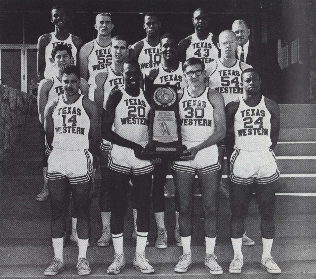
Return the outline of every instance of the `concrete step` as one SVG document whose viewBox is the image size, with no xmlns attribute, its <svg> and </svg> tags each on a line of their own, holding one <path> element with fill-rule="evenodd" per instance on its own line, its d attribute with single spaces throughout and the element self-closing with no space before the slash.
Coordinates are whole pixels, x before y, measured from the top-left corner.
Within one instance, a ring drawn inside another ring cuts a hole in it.
<svg viewBox="0 0 316 279">
<path fill-rule="evenodd" d="M 281 127 L 284 128 L 316 128 L 316 123 L 315 119 L 316 111 L 316 104 L 288 104 L 284 105 L 280 105 L 281 121 Z"/>
<path fill-rule="evenodd" d="M 276 156 L 316 156 L 316 141 L 312 142 L 279 142 L 276 147 L 274 151 L 275 151 Z"/>
<path fill-rule="evenodd" d="M 316 128 L 287 128 L 281 127 L 279 137 L 279 142 L 282 141 L 300 141 L 298 142 L 305 141 L 315 141 L 316 137 Z"/>
</svg>

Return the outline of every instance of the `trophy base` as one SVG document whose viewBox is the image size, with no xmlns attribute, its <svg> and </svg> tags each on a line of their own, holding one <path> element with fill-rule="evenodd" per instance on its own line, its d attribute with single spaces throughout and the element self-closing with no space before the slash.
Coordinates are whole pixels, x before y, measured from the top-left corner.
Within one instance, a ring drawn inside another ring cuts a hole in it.
<svg viewBox="0 0 316 279">
<path fill-rule="evenodd" d="M 151 159 L 159 158 L 170 161 L 179 160 L 181 160 L 181 156 L 183 155 L 183 151 L 187 150 L 186 146 L 182 145 L 178 146 L 153 146 L 148 145 L 141 153 L 141 158 L 144 159 L 150 160 Z"/>
</svg>

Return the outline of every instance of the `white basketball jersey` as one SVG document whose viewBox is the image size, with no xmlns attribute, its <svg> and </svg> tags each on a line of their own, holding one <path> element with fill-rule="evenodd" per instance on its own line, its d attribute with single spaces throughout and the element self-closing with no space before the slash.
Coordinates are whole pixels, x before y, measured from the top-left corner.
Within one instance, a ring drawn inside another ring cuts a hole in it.
<svg viewBox="0 0 316 279">
<path fill-rule="evenodd" d="M 63 94 L 59 96 L 58 102 L 54 110 L 52 115 L 54 123 L 54 137 L 52 145 L 55 148 L 69 150 L 83 150 L 89 148 L 89 140 L 88 136 L 90 128 L 90 119 L 83 107 L 82 101 L 84 96 L 80 94 L 80 96 L 76 102 L 72 104 L 66 104 L 64 101 Z"/>
<path fill-rule="evenodd" d="M 186 86 L 186 81 L 185 83 L 184 75 L 182 69 L 182 64 L 180 61 L 178 69 L 172 72 L 168 72 L 164 70 L 161 64 L 159 66 L 159 71 L 158 75 L 154 81 L 154 84 L 164 84 L 177 85 L 178 94 L 179 92 L 183 92 L 183 90 Z"/>
<path fill-rule="evenodd" d="M 51 101 L 51 100 L 55 99 L 60 95 L 64 93 L 64 90 L 61 81 L 55 76 L 50 79 L 52 80 L 53 84 L 48 94 L 48 97 L 47 102 Z"/>
<path fill-rule="evenodd" d="M 151 69 L 158 68 L 161 59 L 160 54 L 160 44 L 154 47 L 150 46 L 146 40 L 147 39 L 142 40 L 144 44 L 138 58 L 138 62 L 140 66 L 143 76 L 148 75 Z"/>
<path fill-rule="evenodd" d="M 219 53 L 218 49 L 217 48 L 213 42 L 213 34 L 209 33 L 208 37 L 204 40 L 200 40 L 197 36 L 195 32 L 191 37 L 191 43 L 189 47 L 187 48 L 186 53 L 186 59 L 193 57 L 199 58 L 200 59 L 204 62 L 206 70 L 208 68 L 208 64 L 215 60 L 216 59 L 218 59 Z"/>
<path fill-rule="evenodd" d="M 122 86 L 124 85 L 123 76 L 121 75 L 116 75 L 113 71 L 110 65 L 107 67 L 108 71 L 108 75 L 106 80 L 104 84 L 104 93 L 103 108 L 106 109 L 106 103 L 109 95 L 112 89 L 116 86 Z"/>
<path fill-rule="evenodd" d="M 208 96 L 209 87 L 206 87 L 205 91 L 198 97 L 191 97 L 187 89 L 184 90 L 184 94 L 179 103 L 179 110 L 181 125 L 181 133 L 183 141 L 198 142 L 202 142 L 209 138 L 214 132 L 215 127 L 214 126 L 213 105 L 208 101 Z"/>
<path fill-rule="evenodd" d="M 143 146 L 147 144 L 148 140 L 148 119 L 150 107 L 145 98 L 142 89 L 138 97 L 133 97 L 126 93 L 125 89 L 120 89 L 123 95 L 119 103 L 116 108 L 114 124 L 115 132 L 122 137 L 133 142 L 140 144 Z"/>
<path fill-rule="evenodd" d="M 232 67 L 228 67 L 224 66 L 220 60 L 217 60 L 212 63 L 216 63 L 216 69 L 210 74 L 209 79 L 209 84 L 210 88 L 215 89 L 224 96 L 225 105 L 232 101 L 237 101 L 240 95 L 243 91 L 242 86 L 241 76 L 242 72 L 241 65 L 241 61 L 236 59 L 236 63 Z"/>
<path fill-rule="evenodd" d="M 263 95 L 260 102 L 257 106 L 253 107 L 248 106 L 244 101 L 242 96 L 239 96 L 240 102 L 239 107 L 235 115 L 234 120 L 235 147 L 235 148 L 244 150 L 253 151 L 269 148 L 272 144 L 270 136 L 271 130 L 271 115 L 266 106 L 265 102 L 265 98 Z"/>
<path fill-rule="evenodd" d="M 106 67 L 112 63 L 111 46 L 112 45 L 110 45 L 106 47 L 102 47 L 98 44 L 96 40 L 93 40 L 93 47 L 88 57 L 88 65 L 89 77 L 88 84 L 94 84 L 95 82 L 94 80 L 97 73 L 104 71 L 105 71 Z"/>
<path fill-rule="evenodd" d="M 45 61 L 46 65 L 44 73 L 44 77 L 48 79 L 55 75 L 56 74 L 54 66 L 55 65 L 51 63 L 50 58 L 52 58 L 52 51 L 55 46 L 59 44 L 63 44 L 69 46 L 72 52 L 72 56 L 74 60 L 74 65 L 76 65 L 77 48 L 76 47 L 73 42 L 72 38 L 72 34 L 69 34 L 68 38 L 64 40 L 61 40 L 57 39 L 54 33 L 51 33 L 51 40 L 45 49 Z"/>
</svg>

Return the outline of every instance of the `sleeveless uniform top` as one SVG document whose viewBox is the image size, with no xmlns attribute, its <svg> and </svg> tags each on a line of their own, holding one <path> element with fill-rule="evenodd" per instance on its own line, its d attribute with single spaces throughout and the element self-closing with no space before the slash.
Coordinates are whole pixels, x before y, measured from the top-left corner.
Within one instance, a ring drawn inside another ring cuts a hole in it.
<svg viewBox="0 0 316 279">
<path fill-rule="evenodd" d="M 44 73 L 44 77 L 46 78 L 50 78 L 55 74 L 54 69 L 54 65 L 51 63 L 50 58 L 52 58 L 52 51 L 55 46 L 59 44 L 63 44 L 69 46 L 72 52 L 72 56 L 74 60 L 74 65 L 76 65 L 76 61 L 77 49 L 72 39 L 72 34 L 69 34 L 68 38 L 64 40 L 58 40 L 55 35 L 52 31 L 51 36 L 51 40 L 45 49 L 45 61 L 46 65 Z"/>
<path fill-rule="evenodd" d="M 242 86 L 241 76 L 242 72 L 241 65 L 241 61 L 237 59 L 235 65 L 228 67 L 224 66 L 220 60 L 216 60 L 216 69 L 210 74 L 209 79 L 209 84 L 211 88 L 216 90 L 224 96 L 225 105 L 232 101 L 237 101 L 240 95 L 243 91 Z"/>
<path fill-rule="evenodd" d="M 256 107 L 251 107 L 246 104 L 241 95 L 239 98 L 240 102 L 239 107 L 235 115 L 234 120 L 235 147 L 237 149 L 252 151 L 255 151 L 270 148 L 271 144 L 272 144 L 270 136 L 271 130 L 271 115 L 266 106 L 265 102 L 265 98 L 263 95 L 260 102 Z"/>
<path fill-rule="evenodd" d="M 124 85 L 123 76 L 121 75 L 116 75 L 110 66 L 107 67 L 108 74 L 107 78 L 104 84 L 104 93 L 103 108 L 106 109 L 106 103 L 109 95 L 112 89 L 116 86 L 120 86 Z"/>
<path fill-rule="evenodd" d="M 61 81 L 55 76 L 51 78 L 53 84 L 48 94 L 48 98 L 47 102 L 51 101 L 51 100 L 55 99 L 60 95 L 64 93 L 64 90 Z"/>
<path fill-rule="evenodd" d="M 140 53 L 138 58 L 138 62 L 139 64 L 143 75 L 148 75 L 151 69 L 158 68 L 161 59 L 160 54 L 160 44 L 156 45 L 158 46 L 153 47 L 148 43 L 146 39 L 143 39 L 143 47 Z"/>
<path fill-rule="evenodd" d="M 72 104 L 66 104 L 63 98 L 63 94 L 59 96 L 58 102 L 54 110 L 52 115 L 54 124 L 54 136 L 52 146 L 55 148 L 69 150 L 83 150 L 89 148 L 89 140 L 88 136 L 90 128 L 90 119 L 85 110 L 83 106 L 82 101 L 84 96 L 80 94 L 80 96 L 76 102 Z"/>
<path fill-rule="evenodd" d="M 217 48 L 213 42 L 213 34 L 209 33 L 208 37 L 204 40 L 200 40 L 197 36 L 195 32 L 191 37 L 191 43 L 187 49 L 186 52 L 186 59 L 193 57 L 199 58 L 200 59 L 204 62 L 205 66 L 205 68 L 208 68 L 208 64 L 212 62 L 213 60 L 218 59 L 219 53 L 218 49 Z"/>
<path fill-rule="evenodd" d="M 102 72 L 100 71 L 105 71 L 106 67 L 112 63 L 111 46 L 112 45 L 110 45 L 106 47 L 102 47 L 98 44 L 96 40 L 93 40 L 93 47 L 88 57 L 88 65 L 89 77 L 88 84 L 94 84 L 94 79 L 97 73 Z"/>
<path fill-rule="evenodd" d="M 177 85 L 177 89 L 178 93 L 183 91 L 186 86 L 186 81 L 185 83 L 184 75 L 182 69 L 182 64 L 180 61 L 178 69 L 172 72 L 168 72 L 164 70 L 161 64 L 159 66 L 159 72 L 157 76 L 154 81 L 154 84 L 164 84 Z"/>
<path fill-rule="evenodd" d="M 205 91 L 198 97 L 191 97 L 187 89 L 184 90 L 184 94 L 179 103 L 179 110 L 181 126 L 181 133 L 183 141 L 198 142 L 203 142 L 213 134 L 215 129 L 214 124 L 213 108 L 212 104 L 208 101 L 208 96 L 209 87 L 206 87 Z"/>
<path fill-rule="evenodd" d="M 114 122 L 115 132 L 122 137 L 133 142 L 138 143 L 143 145 L 147 144 L 148 140 L 148 119 L 150 107 L 146 100 L 142 90 L 140 90 L 139 96 L 133 97 L 126 93 L 126 92 L 123 88 L 119 90 L 123 93 L 123 94 L 121 99 L 115 110 L 115 118 Z"/>
</svg>

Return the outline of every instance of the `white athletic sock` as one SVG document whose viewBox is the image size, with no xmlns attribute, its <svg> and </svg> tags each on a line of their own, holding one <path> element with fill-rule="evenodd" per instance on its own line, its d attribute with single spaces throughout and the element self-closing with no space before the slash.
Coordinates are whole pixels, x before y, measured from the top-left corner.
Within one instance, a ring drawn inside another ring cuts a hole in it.
<svg viewBox="0 0 316 279">
<path fill-rule="evenodd" d="M 214 254 L 214 251 L 216 242 L 216 238 L 205 237 L 206 247 L 206 254 Z"/>
<path fill-rule="evenodd" d="M 242 246 L 242 238 L 231 238 L 231 240 L 234 252 L 234 258 L 240 257 L 239 258 L 243 259 L 243 255 L 241 250 Z"/>
<path fill-rule="evenodd" d="M 158 230 L 166 230 L 165 225 L 165 213 L 163 212 L 156 212 L 154 213 L 157 226 Z"/>
<path fill-rule="evenodd" d="M 106 227 L 110 227 L 110 224 L 111 212 L 101 212 L 101 216 L 103 228 L 102 230 L 103 232 L 105 231 Z"/>
<path fill-rule="evenodd" d="M 72 217 L 72 234 L 77 234 L 77 218 Z"/>
<path fill-rule="evenodd" d="M 273 243 L 273 239 L 262 238 L 263 250 L 262 255 L 262 259 L 264 259 L 270 257 L 271 257 L 271 251 Z"/>
<path fill-rule="evenodd" d="M 63 238 L 52 238 L 52 243 L 54 251 L 54 257 L 62 262 L 63 262 Z"/>
<path fill-rule="evenodd" d="M 138 232 L 137 231 L 137 209 L 133 209 L 133 215 L 134 227 L 134 231 Z"/>
<path fill-rule="evenodd" d="M 123 254 L 123 233 L 119 233 L 121 234 L 112 234 L 112 238 L 114 249 L 116 254 Z"/>
<path fill-rule="evenodd" d="M 79 237 L 78 242 L 79 251 L 78 255 L 78 259 L 82 258 L 86 258 L 88 243 L 88 239 L 80 239 Z"/>
<path fill-rule="evenodd" d="M 177 210 L 175 213 L 175 223 L 176 221 L 175 228 L 178 229 L 179 229 L 179 213 Z"/>
<path fill-rule="evenodd" d="M 43 167 L 43 177 L 44 181 L 43 190 L 46 189 L 48 190 L 48 183 L 47 172 L 48 168 L 47 167 Z"/>
<path fill-rule="evenodd" d="M 146 245 L 147 241 L 148 232 L 137 232 L 136 248 L 136 252 L 141 254 L 145 252 Z"/>
<path fill-rule="evenodd" d="M 181 235 L 181 241 L 183 249 L 183 254 L 187 254 L 191 253 L 191 236 L 183 237 Z"/>
</svg>

